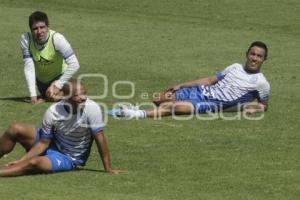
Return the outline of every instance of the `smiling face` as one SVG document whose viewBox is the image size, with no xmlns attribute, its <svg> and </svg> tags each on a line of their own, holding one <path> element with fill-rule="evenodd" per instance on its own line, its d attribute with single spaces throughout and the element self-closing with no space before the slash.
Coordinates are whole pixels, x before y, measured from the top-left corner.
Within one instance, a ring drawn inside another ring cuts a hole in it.
<svg viewBox="0 0 300 200">
<path fill-rule="evenodd" d="M 253 47 L 252 46 L 248 52 L 247 51 L 246 57 L 247 61 L 246 62 L 245 69 L 250 72 L 258 72 L 260 69 L 262 65 L 266 59 L 266 53 L 264 49 L 260 47 L 254 46 Z"/>
<path fill-rule="evenodd" d="M 46 22 L 40 21 L 36 21 L 38 22 L 34 22 L 31 27 L 31 32 L 36 41 L 41 44 L 45 43 L 47 41 L 49 29 L 47 25 L 46 26 Z"/>
</svg>

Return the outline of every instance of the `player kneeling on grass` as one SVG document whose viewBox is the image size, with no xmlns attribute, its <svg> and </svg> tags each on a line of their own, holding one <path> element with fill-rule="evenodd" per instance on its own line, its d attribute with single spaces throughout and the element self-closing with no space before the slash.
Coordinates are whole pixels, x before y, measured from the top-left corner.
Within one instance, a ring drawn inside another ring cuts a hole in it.
<svg viewBox="0 0 300 200">
<path fill-rule="evenodd" d="M 31 99 L 31 103 L 36 104 L 40 103 L 46 100 L 56 101 L 60 100 L 61 94 L 61 89 L 66 81 L 68 81 L 78 70 L 80 66 L 76 56 L 70 44 L 62 34 L 50 29 L 48 17 L 46 13 L 40 11 L 36 11 L 29 16 L 29 25 L 30 31 L 21 35 L 21 46 L 24 63 L 24 70 L 27 83 Z M 36 85 L 40 93 L 40 97 L 38 98 L 36 90 Z"/>
<path fill-rule="evenodd" d="M 268 48 L 263 42 L 257 41 L 251 44 L 246 53 L 246 62 L 244 65 L 237 63 L 228 66 L 224 71 L 212 76 L 176 85 L 161 93 L 153 102 L 158 106 L 153 109 L 143 110 L 138 109 L 125 105 L 121 105 L 119 108 L 111 110 L 109 114 L 120 117 L 133 118 L 143 118 L 150 117 L 157 118 L 174 114 L 178 115 L 183 114 L 215 112 L 219 112 L 225 109 L 235 106 L 242 105 L 248 102 L 251 102 L 256 99 L 258 103 L 255 105 L 246 106 L 244 110 L 247 113 L 253 113 L 266 111 L 268 106 L 268 99 L 270 90 L 270 86 L 264 75 L 260 71 L 262 65 L 267 58 Z"/>
<path fill-rule="evenodd" d="M 121 170 L 115 170 L 111 168 L 109 152 L 105 139 L 103 130 L 104 125 L 100 108 L 95 102 L 87 98 L 85 88 L 76 80 L 71 80 L 65 84 L 63 88 L 64 94 L 69 94 L 65 99 L 50 106 L 44 116 L 41 128 L 36 128 L 30 125 L 16 123 L 11 125 L 5 132 L 0 139 L 0 159 L 4 155 L 12 151 L 16 143 L 20 143 L 25 148 L 27 152 L 21 159 L 11 162 L 0 168 L 0 176 L 15 176 L 38 173 L 48 173 L 74 170 L 78 166 L 84 166 L 89 156 L 93 140 L 95 139 L 98 149 L 105 171 L 114 174 L 118 174 Z"/>
</svg>

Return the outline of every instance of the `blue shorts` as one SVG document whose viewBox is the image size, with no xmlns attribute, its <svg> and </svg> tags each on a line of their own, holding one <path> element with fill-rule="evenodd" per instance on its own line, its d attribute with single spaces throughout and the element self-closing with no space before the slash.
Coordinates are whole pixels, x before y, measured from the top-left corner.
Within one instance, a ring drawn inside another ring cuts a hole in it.
<svg viewBox="0 0 300 200">
<path fill-rule="evenodd" d="M 47 157 L 51 160 L 52 168 L 52 172 L 70 171 L 76 169 L 76 166 L 72 159 L 68 156 L 54 149 L 50 148 L 46 150 L 45 156 Z"/>
<path fill-rule="evenodd" d="M 205 112 L 211 111 L 212 112 L 217 110 L 218 109 L 216 104 L 214 102 L 210 102 L 208 98 L 203 94 L 203 90 L 201 87 L 201 85 L 197 86 L 196 86 L 185 88 L 180 89 L 175 92 L 176 101 L 185 101 L 189 102 L 193 104 L 195 109 L 195 113 L 207 113 Z"/>
<path fill-rule="evenodd" d="M 53 147 L 49 147 L 44 154 L 44 156 L 45 156 L 51 161 L 52 167 L 51 171 L 53 172 L 70 171 L 76 169 L 77 166 L 72 159 L 68 156 L 60 152 L 54 148 Z M 37 128 L 36 131 L 36 136 L 35 143 L 37 143 L 40 139 L 40 128 Z"/>
</svg>

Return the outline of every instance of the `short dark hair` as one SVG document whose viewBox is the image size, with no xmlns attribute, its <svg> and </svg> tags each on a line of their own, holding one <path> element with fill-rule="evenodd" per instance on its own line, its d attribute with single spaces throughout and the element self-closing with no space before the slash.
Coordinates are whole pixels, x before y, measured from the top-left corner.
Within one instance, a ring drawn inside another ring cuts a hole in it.
<svg viewBox="0 0 300 200">
<path fill-rule="evenodd" d="M 266 60 L 268 56 L 268 50 L 267 46 L 264 42 L 258 41 L 256 41 L 252 43 L 251 44 L 248 49 L 247 51 L 247 55 L 253 46 L 254 48 L 254 46 L 257 47 L 264 49 L 265 53 L 264 59 Z"/>
<path fill-rule="evenodd" d="M 82 85 L 80 81 L 80 80 L 73 78 L 72 78 L 65 83 L 64 84 L 62 88 L 62 90 L 64 94 L 64 96 L 69 96 L 70 98 L 73 94 L 75 90 L 78 86 Z"/>
<path fill-rule="evenodd" d="M 40 11 L 36 11 L 32 13 L 29 17 L 29 26 L 31 31 L 32 29 L 32 27 L 33 23 L 38 22 L 45 22 L 46 25 L 49 26 L 49 21 L 46 13 Z"/>
</svg>

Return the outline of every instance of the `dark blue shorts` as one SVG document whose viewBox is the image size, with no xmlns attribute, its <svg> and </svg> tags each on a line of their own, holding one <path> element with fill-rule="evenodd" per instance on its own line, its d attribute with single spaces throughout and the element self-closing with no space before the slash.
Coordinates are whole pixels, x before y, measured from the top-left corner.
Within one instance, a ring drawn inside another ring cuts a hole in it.
<svg viewBox="0 0 300 200">
<path fill-rule="evenodd" d="M 58 80 L 61 76 L 62 75 L 60 75 L 56 77 L 52 80 L 46 83 L 39 81 L 41 80 L 36 79 L 36 84 L 40 94 L 42 98 L 46 98 L 46 92 L 48 88 L 54 81 Z"/>
<path fill-rule="evenodd" d="M 51 171 L 53 172 L 70 171 L 76 169 L 76 165 L 72 159 L 68 156 L 60 152 L 54 148 L 53 147 L 49 147 L 44 154 L 44 156 L 45 156 L 51 161 L 52 167 Z M 36 131 L 36 136 L 35 143 L 37 143 L 40 139 L 40 128 L 37 128 Z"/>
<path fill-rule="evenodd" d="M 215 111 L 218 109 L 216 104 L 214 102 L 210 102 L 208 98 L 203 94 L 203 90 L 201 87 L 201 85 L 197 86 L 196 86 L 185 88 L 180 89 L 175 92 L 176 101 L 185 101 L 189 102 L 193 104 L 195 109 L 195 113 L 204 113 L 210 111 Z"/>
</svg>

